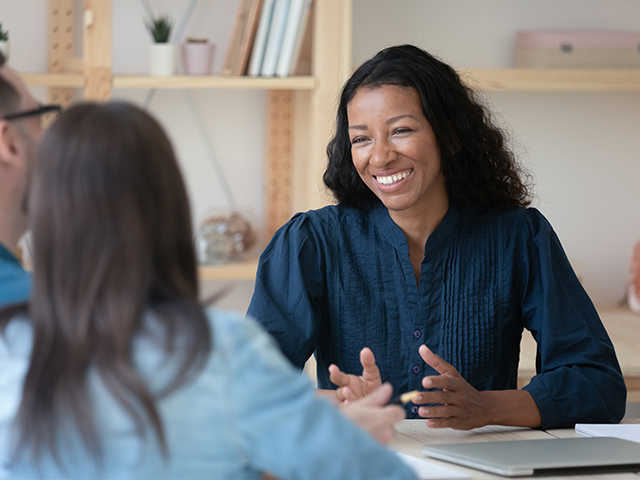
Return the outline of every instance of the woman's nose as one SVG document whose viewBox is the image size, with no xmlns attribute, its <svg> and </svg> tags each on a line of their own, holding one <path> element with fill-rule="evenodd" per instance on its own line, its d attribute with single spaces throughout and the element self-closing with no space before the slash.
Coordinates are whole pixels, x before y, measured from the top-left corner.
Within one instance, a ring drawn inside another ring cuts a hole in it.
<svg viewBox="0 0 640 480">
<path fill-rule="evenodd" d="M 370 163 L 378 167 L 383 167 L 397 158 L 397 153 L 394 148 L 391 142 L 386 138 L 375 139 L 370 160 Z"/>
</svg>

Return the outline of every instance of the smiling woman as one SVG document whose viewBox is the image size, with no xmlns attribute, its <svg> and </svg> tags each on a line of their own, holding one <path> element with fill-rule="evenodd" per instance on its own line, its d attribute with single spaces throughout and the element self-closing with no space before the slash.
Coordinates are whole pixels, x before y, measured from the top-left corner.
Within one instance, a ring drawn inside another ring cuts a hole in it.
<svg viewBox="0 0 640 480">
<path fill-rule="evenodd" d="M 352 400 L 368 393 L 383 381 L 391 381 L 397 394 L 413 390 L 421 391 L 407 406 L 407 418 L 426 417 L 428 426 L 469 429 L 491 424 L 552 428 L 572 426 L 576 423 L 618 422 L 624 414 L 626 391 L 613 346 L 595 309 L 573 271 L 550 224 L 538 210 L 528 207 L 531 195 L 528 178 L 507 146 L 503 132 L 492 123 L 490 114 L 452 68 L 416 46 L 404 45 L 385 49 L 357 69 L 342 89 L 337 115 L 336 132 L 327 149 L 329 162 L 323 180 L 339 204 L 296 215 L 276 234 L 260 259 L 254 295 L 249 310 L 276 338 L 285 354 L 299 367 L 315 352 L 319 387 L 332 390 L 339 401 Z M 530 330 L 538 344 L 537 374 L 521 391 L 516 388 L 522 329 Z"/>
</svg>

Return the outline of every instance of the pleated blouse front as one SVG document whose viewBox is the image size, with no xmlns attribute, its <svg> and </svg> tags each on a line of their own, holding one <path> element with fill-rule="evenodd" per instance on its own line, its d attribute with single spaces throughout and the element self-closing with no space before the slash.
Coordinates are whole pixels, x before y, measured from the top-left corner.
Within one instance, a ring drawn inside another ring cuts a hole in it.
<svg viewBox="0 0 640 480">
<path fill-rule="evenodd" d="M 606 420 L 623 414 L 625 390 L 613 347 L 589 298 L 576 277 L 551 226 L 537 209 L 484 209 L 464 208 L 453 204 L 426 244 L 417 286 L 406 238 L 381 204 L 368 213 L 336 205 L 297 215 L 278 231 L 261 257 L 255 291 L 249 311 L 278 341 L 285 354 L 300 368 L 315 351 L 318 364 L 318 382 L 320 388 L 332 388 L 327 369 L 333 362 L 347 373 L 360 374 L 359 351 L 365 346 L 372 349 L 383 380 L 392 382 L 396 394 L 419 389 L 424 376 L 438 374 L 419 357 L 418 348 L 423 343 L 454 366 L 472 386 L 480 390 L 516 389 L 521 334 L 524 328 L 531 330 L 539 345 L 539 374 L 528 387 L 541 410 L 543 427 L 573 424 L 576 418 Z M 418 418 L 416 406 L 407 405 L 407 418 Z M 579 406 L 566 404 L 566 397 L 581 398 Z"/>
</svg>

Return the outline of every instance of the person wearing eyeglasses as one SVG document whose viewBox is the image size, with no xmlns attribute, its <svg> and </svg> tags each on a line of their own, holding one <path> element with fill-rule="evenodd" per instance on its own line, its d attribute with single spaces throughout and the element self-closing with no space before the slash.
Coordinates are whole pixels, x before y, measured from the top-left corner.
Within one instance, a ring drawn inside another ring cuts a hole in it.
<svg viewBox="0 0 640 480">
<path fill-rule="evenodd" d="M 59 111 L 59 106 L 41 106 L 32 96 L 19 76 L 5 64 L 5 58 L 0 52 L 0 306 L 25 300 L 29 296 L 30 286 L 30 276 L 23 268 L 14 254 L 19 240 L 26 230 L 26 193 L 28 189 L 29 171 L 42 134 L 42 119 L 44 114 Z"/>
</svg>

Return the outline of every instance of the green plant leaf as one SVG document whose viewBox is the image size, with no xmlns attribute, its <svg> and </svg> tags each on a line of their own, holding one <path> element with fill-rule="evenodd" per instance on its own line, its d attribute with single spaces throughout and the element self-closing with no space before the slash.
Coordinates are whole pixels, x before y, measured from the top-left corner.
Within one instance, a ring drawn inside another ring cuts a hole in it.
<svg viewBox="0 0 640 480">
<path fill-rule="evenodd" d="M 153 39 L 157 43 L 167 43 L 169 39 L 173 23 L 169 15 L 164 14 L 157 17 L 150 17 L 148 21 L 145 22 L 145 25 L 150 33 Z"/>
<path fill-rule="evenodd" d="M 2 27 L 2 23 L 0 23 L 0 41 L 8 41 L 8 37 L 9 31 L 7 30 L 3 30 Z"/>
</svg>

